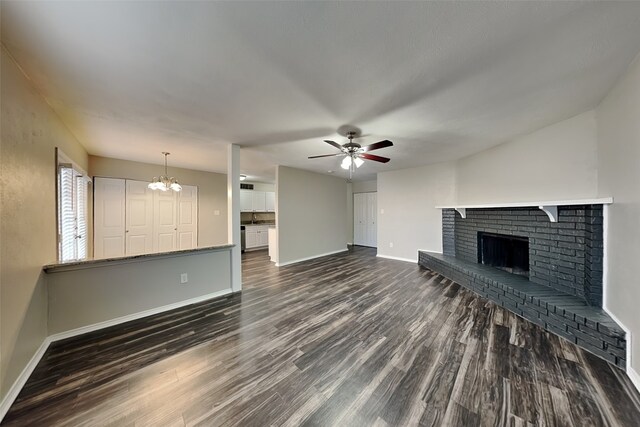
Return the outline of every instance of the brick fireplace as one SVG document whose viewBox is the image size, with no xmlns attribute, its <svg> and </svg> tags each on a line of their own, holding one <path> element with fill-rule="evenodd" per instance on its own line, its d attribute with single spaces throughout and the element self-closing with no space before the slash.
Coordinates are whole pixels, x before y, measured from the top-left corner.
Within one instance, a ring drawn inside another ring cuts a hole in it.
<svg viewBox="0 0 640 427">
<path fill-rule="evenodd" d="M 626 344 L 624 332 L 602 308 L 603 284 L 603 203 L 586 203 L 580 204 L 545 206 L 519 206 L 442 208 L 443 254 L 419 251 L 419 265 L 436 271 L 513 312 L 572 342 L 622 368 L 626 365 Z"/>
</svg>

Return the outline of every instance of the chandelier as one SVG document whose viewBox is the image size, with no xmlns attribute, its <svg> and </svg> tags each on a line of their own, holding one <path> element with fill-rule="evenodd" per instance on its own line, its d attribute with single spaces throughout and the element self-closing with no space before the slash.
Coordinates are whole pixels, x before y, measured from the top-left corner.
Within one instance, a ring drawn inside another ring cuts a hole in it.
<svg viewBox="0 0 640 427">
<path fill-rule="evenodd" d="M 149 189 L 154 190 L 166 191 L 171 190 L 178 192 L 183 188 L 180 185 L 174 177 L 169 177 L 167 171 L 167 156 L 171 153 L 167 152 L 161 152 L 165 157 L 164 163 L 165 169 L 164 175 L 162 175 L 159 177 L 154 177 L 152 182 L 148 186 Z"/>
</svg>

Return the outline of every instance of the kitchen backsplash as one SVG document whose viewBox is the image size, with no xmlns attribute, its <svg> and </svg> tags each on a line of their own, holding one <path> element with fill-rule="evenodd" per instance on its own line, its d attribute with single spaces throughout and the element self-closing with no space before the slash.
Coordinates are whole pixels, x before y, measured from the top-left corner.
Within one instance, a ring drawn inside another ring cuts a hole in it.
<svg viewBox="0 0 640 427">
<path fill-rule="evenodd" d="M 253 221 L 256 222 L 270 222 L 275 223 L 275 213 L 273 212 L 261 213 L 241 212 L 241 223 L 249 223 Z"/>
</svg>

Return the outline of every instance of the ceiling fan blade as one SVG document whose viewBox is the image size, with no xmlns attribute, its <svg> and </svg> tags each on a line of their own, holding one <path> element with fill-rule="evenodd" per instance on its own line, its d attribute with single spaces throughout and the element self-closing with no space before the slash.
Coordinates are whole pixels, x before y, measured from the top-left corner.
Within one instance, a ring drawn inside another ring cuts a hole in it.
<svg viewBox="0 0 640 427">
<path fill-rule="evenodd" d="M 323 141 L 337 148 L 342 151 L 343 149 L 342 145 L 341 145 L 334 141 L 329 140 L 325 140 Z"/>
<path fill-rule="evenodd" d="M 362 158 L 369 160 L 378 161 L 376 162 L 386 163 L 390 161 L 390 159 L 385 157 L 363 153 L 362 152 L 359 156 Z"/>
<path fill-rule="evenodd" d="M 328 157 L 341 156 L 345 154 L 343 153 L 336 153 L 338 154 L 335 154 L 319 155 L 307 157 L 310 159 L 317 158 Z"/>
<path fill-rule="evenodd" d="M 375 150 L 388 147 L 393 146 L 392 142 L 388 140 L 384 140 L 373 144 L 371 144 L 367 146 L 362 147 L 363 152 L 366 152 Z"/>
</svg>

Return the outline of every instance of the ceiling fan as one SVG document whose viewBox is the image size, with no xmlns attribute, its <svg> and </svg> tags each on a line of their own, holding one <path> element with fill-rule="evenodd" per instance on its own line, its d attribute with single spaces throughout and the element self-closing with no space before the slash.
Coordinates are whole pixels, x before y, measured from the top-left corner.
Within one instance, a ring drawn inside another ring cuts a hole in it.
<svg viewBox="0 0 640 427">
<path fill-rule="evenodd" d="M 380 141 L 363 147 L 352 140 L 357 136 L 356 132 L 348 132 L 347 135 L 349 142 L 341 145 L 334 141 L 329 140 L 325 140 L 325 142 L 340 150 L 340 153 L 314 156 L 310 156 L 309 159 L 327 157 L 345 156 L 341 164 L 342 168 L 350 171 L 350 177 L 355 168 L 359 168 L 364 162 L 364 160 L 371 160 L 383 163 L 389 162 L 390 158 L 370 154 L 367 152 L 393 146 L 392 142 L 388 140 Z"/>
</svg>

